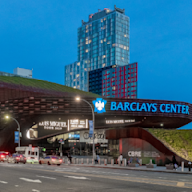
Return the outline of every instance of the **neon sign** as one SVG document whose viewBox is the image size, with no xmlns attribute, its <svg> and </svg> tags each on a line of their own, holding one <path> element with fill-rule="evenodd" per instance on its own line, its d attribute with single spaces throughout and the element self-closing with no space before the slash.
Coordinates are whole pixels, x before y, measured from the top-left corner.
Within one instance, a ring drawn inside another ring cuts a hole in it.
<svg viewBox="0 0 192 192">
<path fill-rule="evenodd" d="M 158 109 L 157 104 L 158 103 L 143 103 L 141 104 L 137 102 L 131 102 L 133 103 L 125 102 L 119 102 L 117 105 L 117 102 L 111 102 L 111 108 L 109 109 L 114 110 L 128 111 L 132 111 L 143 112 L 141 111 L 148 112 L 157 112 Z M 185 105 L 177 104 L 160 104 L 159 109 L 160 112 L 165 113 L 176 113 L 189 114 L 189 106 Z"/>
<path fill-rule="evenodd" d="M 97 99 L 93 101 L 93 102 L 95 108 L 94 112 L 101 113 L 106 112 L 105 107 L 105 103 L 106 105 L 107 101 L 101 98 L 97 98 Z"/>
</svg>

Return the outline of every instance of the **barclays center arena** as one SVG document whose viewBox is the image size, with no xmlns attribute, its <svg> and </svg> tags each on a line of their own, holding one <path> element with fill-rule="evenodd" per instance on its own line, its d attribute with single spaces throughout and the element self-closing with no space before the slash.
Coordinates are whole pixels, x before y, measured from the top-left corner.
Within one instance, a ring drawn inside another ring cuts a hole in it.
<svg viewBox="0 0 192 192">
<path fill-rule="evenodd" d="M 175 129 L 184 126 L 192 121 L 192 107 L 190 103 L 177 101 L 139 99 L 131 99 L 105 98 L 95 94 L 78 90 L 68 87 L 45 81 L 16 77 L 8 77 L 0 76 L 0 150 L 5 151 L 14 152 L 17 145 L 14 134 L 18 127 L 15 121 L 11 119 L 6 120 L 5 117 L 7 115 L 16 119 L 20 123 L 21 137 L 21 146 L 25 146 L 31 144 L 35 147 L 39 147 L 48 153 L 52 152 L 65 154 L 70 151 L 71 155 L 88 156 L 92 154 L 92 139 L 89 134 L 89 120 L 92 120 L 92 111 L 90 106 L 86 102 L 90 103 L 94 110 L 95 120 L 95 126 L 94 137 L 95 149 L 100 156 L 106 156 L 116 158 L 122 153 L 125 158 L 136 157 L 141 158 L 144 163 L 148 163 L 149 159 L 154 159 L 158 165 L 163 165 L 171 160 L 174 154 L 180 163 L 183 159 L 179 157 L 156 138 L 147 130 L 152 129 Z M 75 97 L 81 97 L 78 102 Z"/>
</svg>

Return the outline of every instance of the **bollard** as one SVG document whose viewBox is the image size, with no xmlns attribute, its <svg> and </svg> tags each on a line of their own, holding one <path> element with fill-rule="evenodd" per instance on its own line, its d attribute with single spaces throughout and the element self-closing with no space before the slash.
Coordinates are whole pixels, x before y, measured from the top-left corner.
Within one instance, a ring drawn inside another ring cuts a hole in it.
<svg viewBox="0 0 192 192">
<path fill-rule="evenodd" d="M 94 159 L 92 159 L 92 165 L 94 165 Z"/>
<path fill-rule="evenodd" d="M 76 164 L 79 164 L 79 159 L 77 157 L 76 162 Z"/>
<path fill-rule="evenodd" d="M 114 163 L 114 159 L 111 159 L 111 164 L 113 167 Z"/>
<path fill-rule="evenodd" d="M 98 164 L 100 165 L 101 164 L 101 160 L 99 158 L 98 160 Z"/>
<path fill-rule="evenodd" d="M 184 162 L 181 162 L 181 171 L 184 172 Z"/>
<path fill-rule="evenodd" d="M 106 167 L 107 163 L 107 159 L 104 159 L 104 164 Z"/>
<path fill-rule="evenodd" d="M 127 166 L 127 160 L 125 159 L 123 159 L 123 166 Z"/>
<path fill-rule="evenodd" d="M 152 159 L 150 159 L 150 163 L 148 163 L 152 165 Z"/>
<path fill-rule="evenodd" d="M 84 164 L 84 161 L 83 160 L 85 159 L 81 158 L 81 164 Z"/>
<path fill-rule="evenodd" d="M 140 159 L 140 166 L 142 166 L 142 159 Z"/>
<path fill-rule="evenodd" d="M 191 162 L 188 162 L 189 172 L 191 172 Z"/>
<path fill-rule="evenodd" d="M 87 164 L 89 164 L 89 159 L 87 159 Z"/>
</svg>

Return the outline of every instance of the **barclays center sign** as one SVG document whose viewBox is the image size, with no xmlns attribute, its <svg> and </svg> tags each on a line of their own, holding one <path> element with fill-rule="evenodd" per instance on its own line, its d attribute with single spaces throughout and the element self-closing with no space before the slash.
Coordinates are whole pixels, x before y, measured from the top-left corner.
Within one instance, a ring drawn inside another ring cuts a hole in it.
<svg viewBox="0 0 192 192">
<path fill-rule="evenodd" d="M 158 112 L 163 113 L 170 113 L 181 114 L 185 114 L 189 115 L 189 107 L 188 105 L 178 104 L 167 104 L 163 103 L 159 104 L 155 103 L 148 103 L 130 102 L 119 102 L 111 101 L 110 106 L 110 110 L 113 111 L 122 111 L 141 112 L 150 112 L 154 113 Z M 97 98 L 93 103 L 95 108 L 94 112 L 101 113 L 106 112 L 105 108 L 107 101 L 101 98 Z"/>
</svg>

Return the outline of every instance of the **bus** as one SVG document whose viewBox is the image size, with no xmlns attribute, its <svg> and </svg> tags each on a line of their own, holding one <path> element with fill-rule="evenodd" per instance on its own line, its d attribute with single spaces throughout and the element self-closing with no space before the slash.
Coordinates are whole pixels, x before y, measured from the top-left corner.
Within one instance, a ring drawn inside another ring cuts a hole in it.
<svg viewBox="0 0 192 192">
<path fill-rule="evenodd" d="M 39 160 L 39 148 L 37 147 L 32 147 L 32 145 L 27 146 L 17 147 L 16 148 L 16 153 L 24 155 L 27 159 L 29 159 L 33 158 Z"/>
</svg>

